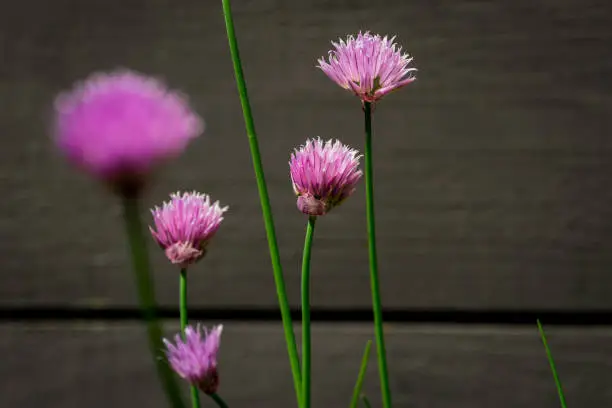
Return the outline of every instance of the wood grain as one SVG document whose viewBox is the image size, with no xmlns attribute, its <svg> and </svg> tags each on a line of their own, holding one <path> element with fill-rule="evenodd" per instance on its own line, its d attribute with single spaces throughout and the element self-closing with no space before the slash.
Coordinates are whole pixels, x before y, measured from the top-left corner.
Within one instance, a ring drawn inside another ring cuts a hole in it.
<svg viewBox="0 0 612 408">
<path fill-rule="evenodd" d="M 311 136 L 336 137 L 357 148 L 362 148 L 362 119 L 358 100 L 333 84 L 315 68 L 316 58 L 326 53 L 331 39 L 366 28 L 394 35 L 415 58 L 419 79 L 415 84 L 384 99 L 374 117 L 379 247 L 384 305 L 396 308 L 448 308 L 571 309 L 612 308 L 610 285 L 612 222 L 612 127 L 611 30 L 612 3 L 597 0 L 493 1 L 290 1 L 234 1 L 235 18 L 266 169 L 292 304 L 297 304 L 299 259 L 306 220 L 296 209 L 286 167 L 290 150 Z M 0 292 L 1 305 L 134 305 L 135 294 L 126 258 L 117 202 L 100 187 L 65 164 L 48 139 L 52 96 L 92 71 L 125 66 L 164 77 L 172 86 L 185 90 L 206 121 L 207 131 L 179 160 L 165 168 L 144 200 L 145 208 L 158 204 L 172 191 L 196 189 L 208 193 L 231 208 L 208 257 L 192 273 L 193 303 L 202 306 L 274 307 L 276 301 L 260 210 L 218 2 L 154 0 L 21 0 L 0 12 L 0 41 L 5 62 L 0 65 L 0 148 L 0 266 L 4 277 Z M 319 223 L 313 255 L 313 304 L 322 307 L 365 307 L 369 302 L 363 187 L 353 197 Z M 154 248 L 159 297 L 165 306 L 176 303 L 177 273 Z"/>
<path fill-rule="evenodd" d="M 391 325 L 386 328 L 395 407 L 441 407 L 473 408 L 494 406 L 501 408 L 522 407 L 555 408 L 559 407 L 554 385 L 536 329 L 457 327 Z M 4 407 L 130 407 L 137 405 L 158 408 L 166 406 L 147 355 L 144 333 L 139 325 L 127 323 L 119 324 L 78 322 L 73 324 L 0 325 L 0 350 L 4 356 L 0 371 L 0 405 Z M 220 356 L 221 394 L 232 407 L 250 406 L 295 407 L 292 384 L 281 330 L 278 325 L 249 325 L 225 324 Z M 608 329 L 560 329 L 548 327 L 548 336 L 566 392 L 568 406 L 610 406 L 612 399 L 610 381 L 612 370 L 612 331 Z M 364 345 L 372 335 L 370 326 L 352 325 L 314 325 L 313 332 L 313 407 L 347 406 Z M 380 406 L 375 358 L 372 354 L 364 388 L 375 406 Z"/>
</svg>

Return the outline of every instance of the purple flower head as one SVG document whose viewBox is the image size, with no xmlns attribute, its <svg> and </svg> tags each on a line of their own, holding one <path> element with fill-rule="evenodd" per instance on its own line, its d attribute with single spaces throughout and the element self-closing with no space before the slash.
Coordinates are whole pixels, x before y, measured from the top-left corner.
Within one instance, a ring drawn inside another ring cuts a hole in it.
<svg viewBox="0 0 612 408">
<path fill-rule="evenodd" d="M 291 154 L 289 165 L 293 188 L 298 197 L 297 206 L 303 213 L 314 216 L 323 215 L 330 211 L 333 207 L 340 205 L 343 201 L 355 191 L 355 186 L 363 174 L 359 168 L 359 153 L 338 141 L 329 140 L 324 144 L 320 138 L 307 140 L 305 144 Z"/>
<path fill-rule="evenodd" d="M 150 227 L 153 237 L 165 251 L 166 255 L 171 262 L 185 268 L 199 260 L 205 255 L 208 242 L 218 230 L 223 219 L 223 214 L 229 207 L 220 207 L 218 201 L 211 204 L 210 196 L 195 192 L 179 194 L 180 192 L 171 195 L 171 201 L 163 203 L 162 207 L 156 207 L 151 210 L 156 230 Z"/>
<path fill-rule="evenodd" d="M 338 43 L 332 42 L 335 50 L 329 50 L 328 61 L 323 57 L 318 60 L 318 67 L 331 79 L 343 88 L 351 91 L 364 102 L 375 102 L 387 94 L 414 81 L 413 73 L 417 69 L 407 67 L 413 59 L 407 54 L 401 54 L 401 48 L 393 42 L 395 37 L 390 38 L 373 35 L 367 31 L 363 33 L 359 33 L 356 38 L 350 34 L 345 41 L 341 38 Z"/>
<path fill-rule="evenodd" d="M 219 325 L 214 327 L 209 331 L 198 324 L 195 328 L 192 326 L 186 326 L 184 333 L 184 339 L 179 333 L 175 337 L 175 344 L 166 339 L 162 339 L 166 347 L 165 352 L 169 363 L 172 368 L 181 378 L 198 387 L 207 394 L 212 394 L 216 392 L 219 384 L 217 365 L 217 356 L 220 345 L 220 338 L 223 326 Z"/>
<path fill-rule="evenodd" d="M 128 70 L 120 70 L 109 73 L 94 73 L 84 81 L 76 84 L 72 90 L 60 94 L 55 101 L 55 135 L 56 143 L 70 161 L 88 172 L 121 190 L 139 190 L 148 174 L 157 164 L 180 154 L 191 140 L 203 132 L 203 122 L 189 107 L 185 97 L 169 90 L 159 81 Z"/>
</svg>

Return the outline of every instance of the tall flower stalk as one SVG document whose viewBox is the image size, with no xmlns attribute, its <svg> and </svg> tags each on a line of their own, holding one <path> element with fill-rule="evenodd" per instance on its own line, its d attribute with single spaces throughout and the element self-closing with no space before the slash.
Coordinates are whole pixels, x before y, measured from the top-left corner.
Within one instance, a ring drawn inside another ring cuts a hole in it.
<svg viewBox="0 0 612 408">
<path fill-rule="evenodd" d="M 308 216 L 302 263 L 301 291 L 302 311 L 302 397 L 301 404 L 302 408 L 311 408 L 311 334 L 310 311 L 310 263 L 315 223 L 318 216 L 323 216 L 339 205 L 355 191 L 356 183 L 360 180 L 362 173 L 359 169 L 359 159 L 358 152 L 337 141 L 330 140 L 325 143 L 319 138 L 309 140 L 302 146 L 291 154 L 289 165 L 293 189 L 297 197 L 297 206 L 300 211 Z"/>
<path fill-rule="evenodd" d="M 374 194 L 372 146 L 371 140 L 372 136 L 372 129 L 371 125 L 372 119 L 371 102 L 364 102 L 365 126 L 365 173 L 366 195 L 366 216 L 368 239 L 368 245 L 370 276 L 371 293 L 374 317 L 375 333 L 380 379 L 382 389 L 383 407 L 390 408 L 392 403 L 388 372 L 383 324 L 382 303 L 379 280 L 376 239 L 376 231 Z"/>
<path fill-rule="evenodd" d="M 412 60 L 407 54 L 403 54 L 392 38 L 360 32 L 357 36 L 348 36 L 346 40 L 341 40 L 337 43 L 332 42 L 334 49 L 329 51 L 328 59 L 322 58 L 318 59 L 318 67 L 332 80 L 344 89 L 350 91 L 361 100 L 364 112 L 365 126 L 365 152 L 366 214 L 371 292 L 373 309 L 378 363 L 381 387 L 382 400 L 384 408 L 390 408 L 392 404 L 391 391 L 389 381 L 383 325 L 382 304 L 378 270 L 374 194 L 372 136 L 372 105 L 391 92 L 407 85 L 415 80 L 413 73 L 416 69 L 409 66 Z"/>
<path fill-rule="evenodd" d="M 305 238 L 302 262 L 301 283 L 302 321 L 302 408 L 310 408 L 311 404 L 311 333 L 310 310 L 310 262 L 314 231 L 316 220 L 316 216 L 310 216 L 308 220 Z"/>
<path fill-rule="evenodd" d="M 277 294 L 283 324 L 283 328 L 287 347 L 298 405 L 301 400 L 301 391 L 302 383 L 299 360 L 286 289 L 282 269 L 272 213 L 260 152 L 245 81 L 233 22 L 230 0 L 222 0 L 224 16 L 229 46 L 243 113 L 253 164 L 262 210 Z"/>
</svg>

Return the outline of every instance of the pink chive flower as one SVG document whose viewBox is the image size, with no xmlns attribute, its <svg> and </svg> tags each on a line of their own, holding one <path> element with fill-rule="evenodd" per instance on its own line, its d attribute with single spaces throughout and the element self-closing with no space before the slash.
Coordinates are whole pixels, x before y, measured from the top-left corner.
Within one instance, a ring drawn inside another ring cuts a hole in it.
<svg viewBox="0 0 612 408">
<path fill-rule="evenodd" d="M 320 138 L 309 140 L 302 146 L 291 154 L 289 163 L 291 179 L 297 197 L 297 206 L 303 213 L 314 216 L 323 215 L 327 213 L 334 207 L 339 205 L 355 191 L 355 186 L 362 176 L 362 172 L 359 168 L 359 153 L 338 141 L 329 140 L 324 144 Z"/>
<path fill-rule="evenodd" d="M 186 326 L 184 333 L 184 340 L 179 333 L 175 337 L 175 344 L 166 339 L 163 339 L 166 349 L 165 353 L 171 367 L 179 376 L 200 389 L 208 395 L 216 393 L 219 384 L 219 380 L 217 368 L 217 356 L 220 345 L 220 338 L 223 326 L 219 325 L 214 327 L 209 331 L 198 324 L 195 328 L 192 326 Z"/>
<path fill-rule="evenodd" d="M 223 219 L 223 214 L 229 207 L 220 207 L 218 201 L 211 204 L 210 196 L 195 192 L 179 194 L 180 192 L 171 195 L 171 201 L 163 203 L 162 207 L 156 207 L 151 210 L 156 230 L 149 226 L 151 234 L 161 248 L 165 250 L 165 254 L 172 263 L 184 268 L 202 258 L 205 254 L 208 243 L 218 230 Z"/>
<path fill-rule="evenodd" d="M 54 129 L 55 141 L 68 160 L 98 178 L 124 190 L 130 187 L 137 190 L 143 183 L 146 175 L 159 163 L 179 155 L 190 141 L 203 131 L 203 122 L 190 108 L 185 97 L 169 90 L 160 81 L 129 70 L 118 70 L 110 73 L 94 73 L 69 91 L 60 93 L 55 102 L 55 118 Z"/>
<path fill-rule="evenodd" d="M 401 48 L 393 42 L 395 37 L 389 38 L 371 34 L 367 30 L 364 34 L 359 33 L 356 38 L 350 34 L 345 41 L 341 38 L 338 43 L 332 42 L 335 50 L 329 50 L 328 61 L 323 57 L 318 60 L 318 67 L 332 80 L 345 89 L 351 91 L 364 102 L 376 102 L 387 94 L 412 82 L 416 79 L 413 75 L 417 68 L 408 67 L 413 59 L 407 54 L 402 54 Z"/>
</svg>

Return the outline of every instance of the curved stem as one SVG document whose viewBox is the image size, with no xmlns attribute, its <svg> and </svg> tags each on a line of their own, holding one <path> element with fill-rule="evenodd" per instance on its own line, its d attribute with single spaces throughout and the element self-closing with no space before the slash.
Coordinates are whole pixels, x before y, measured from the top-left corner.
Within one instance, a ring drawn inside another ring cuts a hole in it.
<svg viewBox="0 0 612 408">
<path fill-rule="evenodd" d="M 391 393 L 389 384 L 383 326 L 382 306 L 379 283 L 375 227 L 374 190 L 373 174 L 372 145 L 371 141 L 372 135 L 372 116 L 371 103 L 364 101 L 365 125 L 365 172 L 366 194 L 366 208 L 370 274 L 370 281 L 374 318 L 377 353 L 382 399 L 384 408 L 391 408 Z"/>
<path fill-rule="evenodd" d="M 188 306 L 187 283 L 187 269 L 183 267 L 180 271 L 179 298 L 180 320 L 180 325 L 181 335 L 185 340 L 185 330 L 188 324 Z M 192 407 L 195 408 L 199 408 L 200 406 L 199 392 L 197 387 L 191 384 L 190 388 Z"/>
<path fill-rule="evenodd" d="M 218 394 L 214 393 L 215 394 L 209 394 L 209 397 L 215 401 L 217 405 L 221 408 L 228 408 L 228 406 L 225 402 Z"/>
<path fill-rule="evenodd" d="M 311 253 L 316 217 L 311 215 L 308 220 L 303 252 L 302 267 L 301 297 L 302 303 L 302 403 L 301 408 L 310 408 L 311 386 L 311 335 L 310 312 L 310 263 Z"/>
<path fill-rule="evenodd" d="M 123 213 L 124 221 L 129 242 L 133 269 L 137 285 L 140 305 L 147 328 L 149 346 L 152 357 L 165 393 L 172 407 L 177 408 L 185 408 L 181 397 L 179 388 L 166 360 L 159 358 L 158 353 L 163 349 L 162 338 L 162 330 L 156 315 L 156 306 L 154 286 L 150 273 L 150 268 L 147 247 L 139 212 L 138 198 L 134 197 L 122 196 Z"/>
<path fill-rule="evenodd" d="M 301 378 L 300 367 L 296 343 L 282 269 L 269 197 L 253 119 L 239 53 L 230 4 L 230 0 L 222 0 L 223 9 L 230 50 L 246 128 L 262 210 L 269 248 L 278 300 L 280 309 L 285 337 L 298 405 L 301 400 Z"/>
<path fill-rule="evenodd" d="M 547 357 L 553 376 L 556 386 L 560 402 L 561 408 L 566 408 L 566 402 L 561 381 L 558 375 L 551 351 L 548 345 L 544 329 L 539 319 L 538 318 L 537 323 L 541 339 L 543 343 L 546 353 Z"/>
</svg>

